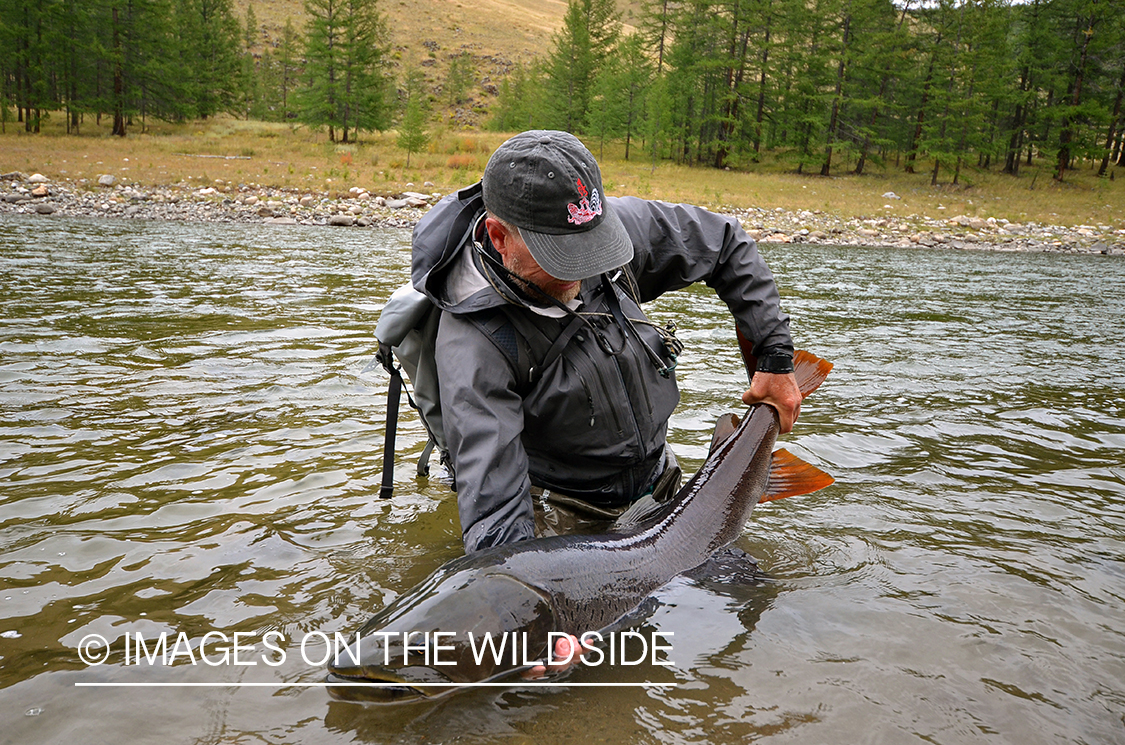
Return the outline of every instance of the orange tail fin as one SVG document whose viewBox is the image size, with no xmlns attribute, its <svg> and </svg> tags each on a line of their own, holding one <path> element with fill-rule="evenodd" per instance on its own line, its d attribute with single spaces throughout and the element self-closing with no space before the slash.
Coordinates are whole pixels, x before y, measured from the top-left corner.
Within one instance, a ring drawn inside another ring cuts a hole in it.
<svg viewBox="0 0 1125 745">
<path fill-rule="evenodd" d="M 834 478 L 818 468 L 806 462 L 784 449 L 779 449 L 773 453 L 768 484 L 765 492 L 760 499 L 759 503 L 787 497 L 811 493 L 834 483 Z"/>
</svg>

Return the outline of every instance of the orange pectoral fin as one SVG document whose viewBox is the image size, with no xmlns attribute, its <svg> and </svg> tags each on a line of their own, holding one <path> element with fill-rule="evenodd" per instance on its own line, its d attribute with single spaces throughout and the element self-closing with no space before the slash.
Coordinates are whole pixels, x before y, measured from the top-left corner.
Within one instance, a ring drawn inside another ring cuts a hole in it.
<svg viewBox="0 0 1125 745">
<path fill-rule="evenodd" d="M 794 354 L 794 371 L 802 397 L 806 397 L 818 388 L 833 368 L 833 364 L 824 360 L 805 350 L 797 350 Z"/>
<path fill-rule="evenodd" d="M 823 488 L 833 483 L 835 478 L 784 449 L 779 449 L 772 454 L 769 481 L 765 492 L 760 499 L 759 503 L 797 495 L 807 494 Z"/>
</svg>

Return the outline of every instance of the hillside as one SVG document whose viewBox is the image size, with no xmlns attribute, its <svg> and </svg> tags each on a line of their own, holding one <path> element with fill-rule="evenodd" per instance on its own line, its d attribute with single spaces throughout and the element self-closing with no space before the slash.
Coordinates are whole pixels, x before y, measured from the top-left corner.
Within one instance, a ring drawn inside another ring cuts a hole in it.
<svg viewBox="0 0 1125 745">
<path fill-rule="evenodd" d="M 498 84 L 514 65 L 527 63 L 549 50 L 551 37 L 562 24 L 567 7 L 567 0 L 380 0 L 379 6 L 389 23 L 392 49 L 391 56 L 396 78 L 400 79 L 410 66 L 420 66 L 435 95 L 439 94 L 451 58 L 465 52 L 472 54 L 476 83 L 470 100 L 458 110 L 449 112 L 450 118 L 459 125 L 479 125 L 491 98 L 495 96 Z M 303 28 L 306 18 L 302 0 L 233 0 L 234 11 L 240 22 L 245 22 L 247 7 L 252 7 L 260 28 L 262 46 L 276 46 L 288 18 L 298 31 Z M 628 29 L 639 11 L 639 0 L 619 1 L 623 21 Z"/>
</svg>

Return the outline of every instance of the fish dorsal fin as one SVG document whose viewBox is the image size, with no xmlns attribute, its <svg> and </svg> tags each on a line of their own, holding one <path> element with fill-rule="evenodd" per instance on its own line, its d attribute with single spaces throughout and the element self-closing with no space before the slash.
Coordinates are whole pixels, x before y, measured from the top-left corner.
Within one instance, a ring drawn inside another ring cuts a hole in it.
<svg viewBox="0 0 1125 745">
<path fill-rule="evenodd" d="M 834 478 L 818 468 L 808 463 L 784 449 L 779 449 L 772 454 L 771 464 L 768 484 L 765 492 L 758 502 L 764 502 L 787 497 L 811 493 L 834 483 Z"/>
<path fill-rule="evenodd" d="M 714 453 L 722 443 L 732 435 L 736 430 L 740 422 L 739 418 L 734 413 L 728 413 L 720 416 L 716 423 L 709 451 L 709 455 Z"/>
<path fill-rule="evenodd" d="M 794 373 L 803 398 L 815 391 L 833 368 L 833 364 L 805 350 L 797 350 L 794 355 Z"/>
</svg>

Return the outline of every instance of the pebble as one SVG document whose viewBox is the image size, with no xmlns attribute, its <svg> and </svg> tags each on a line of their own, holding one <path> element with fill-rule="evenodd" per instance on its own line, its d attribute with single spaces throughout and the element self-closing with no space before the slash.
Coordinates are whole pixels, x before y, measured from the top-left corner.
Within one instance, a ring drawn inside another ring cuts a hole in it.
<svg viewBox="0 0 1125 745">
<path fill-rule="evenodd" d="M 726 209 L 738 218 L 751 237 L 763 243 L 798 243 L 977 250 L 1075 253 L 1114 255 L 1125 255 L 1125 229 L 1104 225 L 1067 226 L 1043 225 L 1031 222 L 1019 224 L 1000 218 L 958 215 L 951 218 L 930 218 L 914 215 L 904 217 L 846 218 L 820 212 L 788 211 L 781 208 Z"/>
<path fill-rule="evenodd" d="M 442 194 L 415 192 L 374 194 L 359 186 L 334 194 L 229 183 L 221 187 L 181 184 L 157 187 L 121 183 L 111 174 L 100 175 L 94 185 L 84 180 L 54 182 L 38 174 L 11 172 L 0 176 L 0 214 L 26 214 L 285 225 L 328 225 L 356 228 L 412 228 Z M 929 218 L 915 215 L 849 218 L 805 210 L 790 211 L 780 208 L 725 209 L 738 218 L 751 236 L 762 243 L 799 243 L 978 250 L 1056 252 L 1125 256 L 1125 229 L 1107 225 L 1060 226 L 1010 222 L 1002 218 L 959 215 L 949 218 Z"/>
<path fill-rule="evenodd" d="M 442 194 L 400 193 L 373 196 L 366 188 L 354 187 L 336 197 L 328 193 L 232 184 L 213 186 L 181 184 L 157 187 L 149 187 L 121 182 L 111 174 L 99 175 L 94 186 L 84 179 L 57 183 L 13 171 L 0 177 L 0 214 L 34 214 L 68 216 L 95 216 L 107 218 L 242 223 L 322 225 L 374 228 L 411 228 Z"/>
</svg>

